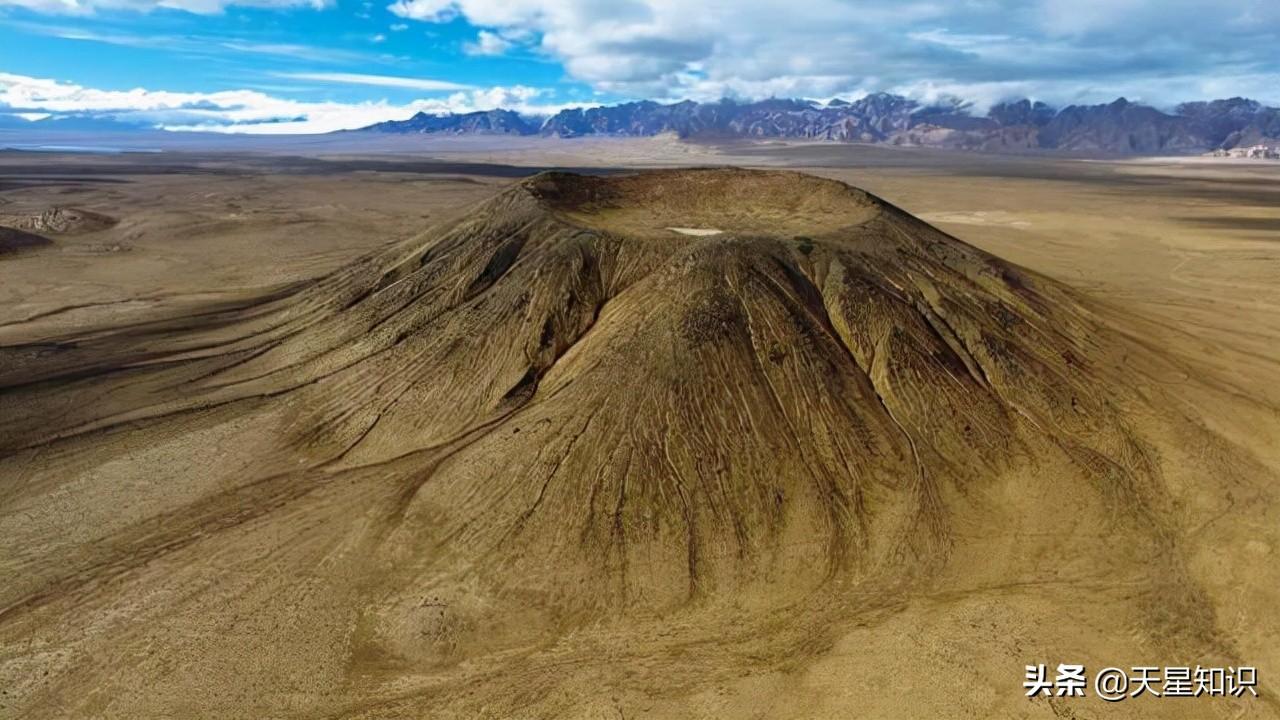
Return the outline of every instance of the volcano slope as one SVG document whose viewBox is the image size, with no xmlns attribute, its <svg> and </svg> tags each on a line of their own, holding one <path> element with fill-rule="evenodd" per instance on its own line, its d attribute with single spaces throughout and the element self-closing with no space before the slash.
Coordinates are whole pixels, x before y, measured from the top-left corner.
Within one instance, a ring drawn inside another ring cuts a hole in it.
<svg viewBox="0 0 1280 720">
<path fill-rule="evenodd" d="M 8 708 L 25 717 L 895 717 L 1056 716 L 1097 702 L 1023 697 L 1023 664 L 1260 664 L 1280 657 L 1222 616 L 1275 600 L 1276 569 L 1226 561 L 1205 570 L 1200 550 L 1234 541 L 1188 529 L 1182 506 L 1210 507 L 1224 486 L 1196 479 L 1205 467 L 1253 481 L 1266 472 L 1165 397 L 1164 379 L 1181 371 L 1069 289 L 968 246 L 872 196 L 840 183 L 795 173 L 711 169 L 590 177 L 547 172 L 511 186 L 457 220 L 298 289 L 211 306 L 205 312 L 5 346 L 0 370 L 0 534 L 6 537 L 0 594 L 0 681 Z M 1125 717 L 1275 716 L 1266 691 L 1262 698 L 1128 704 Z"/>
</svg>

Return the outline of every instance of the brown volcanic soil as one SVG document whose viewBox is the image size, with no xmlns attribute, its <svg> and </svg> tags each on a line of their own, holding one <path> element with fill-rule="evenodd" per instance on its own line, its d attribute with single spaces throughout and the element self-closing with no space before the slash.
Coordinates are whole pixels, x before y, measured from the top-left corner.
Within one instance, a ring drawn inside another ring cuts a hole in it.
<svg viewBox="0 0 1280 720">
<path fill-rule="evenodd" d="M 19 712 L 44 717 L 470 717 L 1055 716 L 1063 706 L 1021 697 L 1023 663 L 1247 663 L 1185 554 L 1195 535 L 1177 521 L 1165 450 L 1177 440 L 1252 478 L 1263 471 L 1150 388 L 1180 368 L 1126 335 L 1123 321 L 1055 282 L 992 257 L 853 187 L 796 173 L 714 169 L 592 177 L 547 172 L 509 187 L 465 215 L 305 286 L 208 307 L 200 313 L 0 348 L 0 442 L 4 536 L 12 540 L 0 597 L 0 685 L 13 688 Z M 1126 717 L 1275 715 L 1265 698 L 1244 706 L 1216 700 L 1126 706 Z M 719 236 L 688 236 L 669 227 L 720 228 Z"/>
</svg>

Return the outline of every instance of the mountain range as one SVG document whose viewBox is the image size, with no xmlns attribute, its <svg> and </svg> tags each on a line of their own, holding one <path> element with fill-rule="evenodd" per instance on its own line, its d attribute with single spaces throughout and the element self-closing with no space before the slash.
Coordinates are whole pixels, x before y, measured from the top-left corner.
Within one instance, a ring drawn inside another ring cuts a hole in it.
<svg viewBox="0 0 1280 720">
<path fill-rule="evenodd" d="M 1054 107 L 1025 99 L 998 103 L 984 115 L 973 114 L 968 103 L 923 104 L 899 95 L 876 93 L 851 102 L 837 99 L 824 104 L 806 100 L 772 99 L 750 102 L 728 100 L 706 103 L 687 101 L 671 104 L 643 101 L 583 109 L 567 109 L 549 117 L 533 117 L 502 109 L 450 115 L 418 114 L 406 120 L 383 122 L 355 131 L 410 134 L 498 134 L 566 137 L 601 136 L 650 136 L 668 133 L 691 139 L 765 138 L 818 140 L 952 148 L 996 152 L 1059 151 L 1080 154 L 1188 153 L 1255 145 L 1280 145 L 1280 110 L 1246 98 L 1182 103 L 1170 113 L 1122 98 L 1106 104 Z"/>
</svg>

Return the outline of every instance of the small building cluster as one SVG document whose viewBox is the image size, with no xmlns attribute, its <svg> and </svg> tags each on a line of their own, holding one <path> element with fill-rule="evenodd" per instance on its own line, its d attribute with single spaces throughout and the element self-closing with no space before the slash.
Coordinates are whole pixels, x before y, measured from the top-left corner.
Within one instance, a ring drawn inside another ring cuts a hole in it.
<svg viewBox="0 0 1280 720">
<path fill-rule="evenodd" d="M 1280 149 L 1275 148 L 1265 145 L 1260 144 L 1248 147 L 1239 147 L 1227 149 L 1217 149 L 1207 154 L 1213 157 L 1248 158 L 1255 159 L 1280 159 Z"/>
</svg>

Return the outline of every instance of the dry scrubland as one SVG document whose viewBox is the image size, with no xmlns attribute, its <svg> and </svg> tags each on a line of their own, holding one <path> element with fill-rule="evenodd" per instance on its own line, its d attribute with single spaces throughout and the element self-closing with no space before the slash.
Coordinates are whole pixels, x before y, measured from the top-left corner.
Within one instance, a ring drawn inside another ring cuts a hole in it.
<svg viewBox="0 0 1280 720">
<path fill-rule="evenodd" d="M 0 717 L 98 717 L 716 717 L 1279 717 L 1280 525 L 1275 511 L 1280 467 L 1280 174 L 1269 167 L 1077 162 L 811 145 L 686 146 L 646 141 L 433 150 L 435 158 L 197 154 L 0 157 L 0 319 Z M 1258 665 L 1261 699 L 1028 701 L 1020 692 L 1024 663 L 1107 665 Z M 766 168 L 532 175 L 549 164 L 602 169 L 721 163 Z"/>
</svg>

